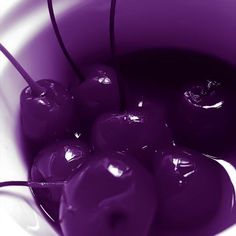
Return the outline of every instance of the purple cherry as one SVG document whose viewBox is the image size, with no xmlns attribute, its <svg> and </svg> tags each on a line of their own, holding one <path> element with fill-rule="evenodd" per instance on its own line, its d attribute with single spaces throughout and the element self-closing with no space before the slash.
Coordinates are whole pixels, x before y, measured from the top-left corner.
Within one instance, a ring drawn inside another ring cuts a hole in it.
<svg viewBox="0 0 236 236">
<path fill-rule="evenodd" d="M 97 65 L 90 68 L 87 76 L 85 81 L 74 88 L 74 93 L 78 116 L 86 120 L 93 120 L 99 115 L 105 112 L 118 111 L 120 106 L 120 100 L 118 83 L 116 74 L 113 69 L 107 66 L 103 65 Z"/>
<path fill-rule="evenodd" d="M 213 80 L 208 80 L 192 84 L 180 91 L 171 106 L 172 112 L 170 115 L 170 125 L 174 132 L 178 141 L 184 144 L 205 152 L 216 154 L 221 150 L 225 143 L 230 143 L 234 135 L 235 127 L 234 122 L 235 116 L 233 107 L 234 97 L 228 88 L 221 83 Z"/>
<path fill-rule="evenodd" d="M 24 135 L 30 140 L 35 142 L 44 143 L 60 137 L 70 130 L 72 125 L 73 125 L 74 113 L 73 97 L 68 93 L 67 89 L 63 87 L 60 83 L 52 80 L 42 80 L 35 82 L 4 46 L 0 43 L 0 50 L 9 60 L 23 77 L 29 86 L 24 89 L 21 94 L 20 101 L 22 127 Z"/>
<path fill-rule="evenodd" d="M 21 118 L 23 130 L 24 135 L 31 140 L 35 142 L 40 142 L 46 143 L 49 141 L 54 140 L 70 132 L 73 127 L 74 119 L 75 118 L 74 113 L 75 109 L 74 108 L 73 98 L 67 90 L 59 83 L 55 81 L 51 80 L 41 80 L 36 82 L 46 91 L 39 95 L 35 95 L 32 90 L 31 87 L 27 87 L 22 91 L 20 99 L 21 111 Z"/>
<path fill-rule="evenodd" d="M 41 151 L 36 157 L 32 166 L 31 171 L 31 180 L 35 182 L 47 182 L 51 183 L 59 181 L 66 181 L 72 174 L 75 170 L 79 168 L 88 157 L 90 151 L 88 147 L 84 144 L 79 141 L 75 140 L 68 140 L 64 141 L 60 141 L 48 146 Z M 58 220 L 58 212 L 60 199 L 62 191 L 62 186 L 57 187 L 41 189 L 32 188 L 37 200 L 53 219 Z"/>
<path fill-rule="evenodd" d="M 222 187 L 221 176 L 223 168 L 215 161 L 191 150 L 178 148 L 174 147 L 161 153 L 156 159 L 155 168 L 156 182 L 160 200 L 160 209 L 156 219 L 168 228 L 184 228 L 184 229 L 197 227 L 202 224 L 205 224 L 212 219 L 219 209 L 222 195 Z"/>
<path fill-rule="evenodd" d="M 102 150 L 111 149 L 111 150 L 122 151 L 130 153 L 138 158 L 144 159 L 149 161 L 150 156 L 145 154 L 146 153 L 154 152 L 163 146 L 170 145 L 171 141 L 168 128 L 165 123 L 165 121 L 162 110 L 158 107 L 152 106 L 148 107 L 147 105 L 146 109 L 141 107 L 137 110 L 121 113 L 110 113 L 104 114 L 98 118 L 94 124 L 92 134 L 92 140 L 95 148 Z"/>
<path fill-rule="evenodd" d="M 156 192 L 155 192 L 152 178 L 146 170 L 128 156 L 120 153 L 108 152 L 95 156 L 69 180 L 65 186 L 60 208 L 60 219 L 62 231 L 64 236 L 77 236 L 78 232 L 82 236 L 129 236 L 133 235 L 138 236 L 146 236 L 148 232 L 156 210 Z"/>
</svg>

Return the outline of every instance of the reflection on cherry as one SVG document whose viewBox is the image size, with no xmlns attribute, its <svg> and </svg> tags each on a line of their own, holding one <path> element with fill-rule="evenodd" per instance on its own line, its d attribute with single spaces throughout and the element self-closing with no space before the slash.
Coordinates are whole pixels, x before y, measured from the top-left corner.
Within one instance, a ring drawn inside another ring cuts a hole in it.
<svg viewBox="0 0 236 236">
<path fill-rule="evenodd" d="M 59 83 L 55 81 L 51 80 L 41 80 L 37 82 L 43 89 L 44 87 L 45 92 L 39 95 L 35 95 L 32 91 L 31 87 L 27 87 L 22 91 L 20 99 L 21 111 L 20 110 L 21 116 L 22 126 L 24 135 L 30 140 L 39 143 L 47 143 L 62 137 L 71 132 L 74 122 L 74 112 L 75 110 L 74 105 L 73 98 L 65 88 Z"/>
<path fill-rule="evenodd" d="M 92 121 L 102 113 L 107 112 L 118 111 L 120 107 L 120 99 L 117 78 L 115 71 L 111 68 L 107 66 L 103 65 L 95 65 L 89 69 L 89 71 L 84 82 L 73 88 L 73 93 L 75 98 L 76 106 L 76 110 L 79 117 L 87 121 Z"/>
<path fill-rule="evenodd" d="M 133 159 L 126 155 L 120 153 L 110 152 L 106 152 L 95 156 L 74 175 L 65 186 L 64 192 L 60 208 L 60 217 L 61 225 L 64 236 L 77 236 L 78 232 L 82 236 L 129 236 L 133 235 L 140 236 L 146 236 L 156 211 L 156 193 L 154 189 L 154 184 L 152 178 L 146 170 Z"/>
<path fill-rule="evenodd" d="M 139 107 L 140 109 L 122 113 L 111 113 L 105 114 L 99 117 L 95 122 L 93 127 L 92 138 L 93 143 L 97 149 L 102 150 L 108 150 L 106 149 L 121 151 L 130 153 L 138 158 L 145 159 L 147 160 L 150 157 L 145 158 L 145 152 L 153 152 L 157 149 L 166 145 L 170 145 L 171 141 L 169 134 L 169 130 L 165 124 L 165 120 L 163 116 L 161 111 L 157 109 L 153 111 L 147 107 L 147 109 Z"/>
<path fill-rule="evenodd" d="M 63 85 L 56 81 L 46 79 L 35 82 L 19 63 L 0 42 L 0 50 L 13 65 L 16 69 L 22 76 L 29 85 L 21 92 L 20 101 L 20 112 L 22 124 L 23 133 L 30 141 L 37 142 L 37 144 L 46 143 L 50 142 L 57 139 L 61 137 L 71 130 L 73 126 L 74 112 L 74 107 L 73 98 L 66 89 Z"/>
<path fill-rule="evenodd" d="M 204 80 L 206 81 L 190 84 L 192 85 L 187 86 L 177 94 L 176 98 L 171 107 L 172 111 L 170 118 L 170 125 L 174 132 L 177 138 L 177 140 L 184 144 L 207 153 L 217 154 L 221 149 L 225 148 L 226 143 L 232 142 L 232 138 L 234 137 L 235 125 L 234 103 L 233 105 L 235 99 L 233 94 L 227 86 L 215 80 Z"/>
<path fill-rule="evenodd" d="M 193 228 L 210 221 L 217 212 L 221 203 L 222 193 L 222 188 L 223 184 L 221 180 L 221 175 L 224 169 L 215 161 L 191 150 L 174 147 L 159 154 L 158 158 L 156 158 L 155 172 L 157 184 L 160 196 L 160 209 L 158 218 L 166 227 L 175 228 Z"/>
<path fill-rule="evenodd" d="M 85 162 L 88 157 L 90 151 L 88 147 L 84 144 L 79 141 L 75 140 L 68 140 L 55 143 L 43 149 L 36 157 L 32 166 L 31 171 L 31 180 L 35 182 L 47 182 L 51 183 L 61 181 L 66 181 L 72 174 L 75 171 Z M 59 204 L 62 191 L 62 185 L 57 187 L 41 188 L 33 188 L 34 195 L 36 196 L 39 202 L 42 206 L 54 220 L 58 219 Z"/>
</svg>

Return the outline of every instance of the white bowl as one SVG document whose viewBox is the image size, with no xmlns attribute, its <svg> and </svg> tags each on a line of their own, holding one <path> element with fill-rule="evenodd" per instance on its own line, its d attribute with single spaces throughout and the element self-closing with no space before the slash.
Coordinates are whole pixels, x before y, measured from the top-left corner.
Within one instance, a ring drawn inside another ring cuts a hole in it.
<svg viewBox="0 0 236 236">
<path fill-rule="evenodd" d="M 228 0 L 206 0 L 202 1 L 196 0 L 158 0 L 121 0 L 117 1 L 116 30 L 117 47 L 120 54 L 141 49 L 153 47 L 174 47 L 195 50 L 213 55 L 225 60 L 236 65 L 236 16 L 235 12 L 236 6 L 236 1 Z M 14 55 L 35 80 L 49 78 L 65 82 L 75 77 L 59 47 L 50 23 L 46 1 L 28 1 L 12 0 L 11 8 L 7 8 L 11 1 L 1 0 L 0 7 L 3 12 L 1 21 L 0 40 Z M 64 1 L 54 1 L 54 6 L 62 36 L 69 51 L 74 59 L 82 64 L 100 60 L 110 55 L 109 40 L 109 18 L 110 0 L 76 0 Z M 1 113 L 0 120 L 0 181 L 15 180 L 26 180 L 28 171 L 23 159 L 23 155 L 18 137 L 17 120 L 19 109 L 19 96 L 22 89 L 26 84 L 22 78 L 4 57 L 0 55 L 0 109 Z M 0 235 L 42 235 L 53 236 L 58 234 L 50 226 L 37 208 L 29 190 L 21 187 L 11 187 L 0 191 Z M 227 163 L 222 162 L 231 176 L 235 177 L 235 169 Z M 221 235 L 236 235 L 236 230 L 233 225 L 231 228 L 221 233 Z M 63 77 L 66 73 L 69 77 Z"/>
</svg>

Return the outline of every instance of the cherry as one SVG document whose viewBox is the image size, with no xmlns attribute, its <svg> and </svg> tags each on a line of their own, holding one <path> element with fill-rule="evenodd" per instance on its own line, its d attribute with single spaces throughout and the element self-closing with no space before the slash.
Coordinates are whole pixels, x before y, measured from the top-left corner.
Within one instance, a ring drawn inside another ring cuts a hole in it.
<svg viewBox="0 0 236 236">
<path fill-rule="evenodd" d="M 119 235 L 128 236 L 134 235 L 137 236 L 146 236 L 156 211 L 156 192 L 155 192 L 152 178 L 146 170 L 128 156 L 120 153 L 110 152 L 106 152 L 95 156 L 85 165 L 69 180 L 65 186 L 63 195 L 61 200 L 60 211 L 60 219 L 62 231 L 64 236 L 74 236 L 79 234 L 82 236 L 121 236 Z"/>
<path fill-rule="evenodd" d="M 48 0 L 48 8 L 51 21 L 56 37 L 61 48 L 68 62 L 75 73 L 79 79 L 72 87 L 72 92 L 75 98 L 78 118 L 80 124 L 79 128 L 83 129 L 84 126 L 86 130 L 90 126 L 94 119 L 102 113 L 112 111 L 116 111 L 121 107 L 120 101 L 120 97 L 119 93 L 120 87 L 118 86 L 117 77 L 115 71 L 111 68 L 107 66 L 103 65 L 96 65 L 90 68 L 89 73 L 86 75 L 83 74 L 78 66 L 74 62 L 67 49 L 64 43 L 58 26 L 55 17 L 53 7 L 52 0 Z M 115 5 L 116 1 L 112 0 L 111 2 L 110 17 L 109 27 L 110 33 L 110 42 L 112 58 L 116 67 L 115 59 L 116 55 L 115 50 L 114 22 L 115 20 Z"/>
<path fill-rule="evenodd" d="M 159 222 L 169 228 L 180 228 L 184 229 L 197 227 L 202 224 L 209 222 L 219 209 L 220 202 L 222 195 L 222 187 L 221 176 L 223 168 L 215 161 L 200 154 L 187 149 L 183 149 L 174 147 L 165 151 L 164 151 L 156 158 L 155 167 L 155 172 L 157 188 L 159 190 L 160 204 L 160 209 L 157 218 Z"/>
<path fill-rule="evenodd" d="M 34 182 L 46 182 L 51 183 L 55 182 L 66 181 L 73 172 L 80 167 L 83 163 L 88 157 L 90 151 L 88 147 L 84 144 L 79 141 L 75 140 L 68 140 L 64 141 L 57 142 L 48 146 L 41 151 L 36 157 L 32 166 L 31 171 L 31 180 Z M 51 217 L 56 220 L 58 219 L 58 212 L 60 199 L 62 190 L 62 186 L 52 188 L 45 188 L 43 189 L 33 188 L 33 191 L 41 206 L 42 205 Z"/>
<path fill-rule="evenodd" d="M 25 136 L 31 140 L 35 142 L 42 143 L 46 143 L 64 136 L 64 135 L 69 134 L 72 130 L 74 122 L 74 112 L 75 110 L 73 102 L 73 97 L 69 93 L 62 85 L 55 81 L 51 80 L 43 80 L 37 81 L 37 85 L 38 84 L 45 89 L 45 93 L 35 96 L 32 91 L 31 87 L 27 87 L 22 91 L 20 99 L 21 111 L 21 116 L 23 131 Z"/>
<path fill-rule="evenodd" d="M 85 81 L 73 89 L 73 93 L 75 98 L 77 113 L 85 120 L 93 120 L 101 114 L 105 112 L 115 111 L 119 111 L 120 101 L 119 91 L 118 84 L 116 74 L 113 69 L 107 66 L 101 65 L 98 65 L 91 67 Z"/>
<path fill-rule="evenodd" d="M 7 50 L 1 43 L 0 45 L 0 49 L 3 53 L 15 67 L 18 71 L 23 77 L 29 85 L 22 91 L 20 99 L 21 109 L 21 118 L 23 131 L 24 135 L 32 141 L 40 143 L 40 142 L 44 143 L 60 137 L 70 130 L 73 123 L 74 113 L 74 109 L 73 98 L 66 89 L 59 83 L 55 81 L 51 80 L 42 80 L 35 82 L 22 67 Z"/>
<path fill-rule="evenodd" d="M 171 107 L 173 108 L 172 112 L 170 115 L 170 125 L 174 132 L 178 141 L 181 143 L 202 151 L 216 155 L 221 152 L 222 147 L 222 143 L 230 143 L 234 134 L 235 128 L 234 121 L 235 115 L 232 108 L 234 97 L 230 91 L 225 85 L 214 80 L 204 80 L 206 81 L 193 83 L 182 90 L 177 94 L 176 98 Z"/>
<path fill-rule="evenodd" d="M 91 126 L 92 122 L 101 114 L 107 112 L 117 112 L 121 108 L 122 110 L 124 106 L 123 91 L 121 85 L 121 80 L 118 81 L 116 72 L 110 67 L 103 65 L 95 65 L 91 67 L 87 76 L 85 76 L 85 81 L 74 88 L 74 94 L 77 107 L 77 111 L 79 115 L 87 126 Z M 116 53 L 115 27 L 116 0 L 111 0 L 110 8 L 109 29 L 109 37 L 111 53 L 114 68 L 117 68 Z"/>
<path fill-rule="evenodd" d="M 94 124 L 92 132 L 92 140 L 94 145 L 96 149 L 104 150 L 108 149 L 120 151 L 128 152 L 140 159 L 144 159 L 144 162 L 149 162 L 151 157 L 149 152 L 154 152 L 163 146 L 170 145 L 171 142 L 168 130 L 167 126 L 166 128 L 164 117 L 161 109 L 157 105 L 156 109 L 150 109 L 147 105 L 146 109 L 141 107 L 139 109 L 127 112 L 121 113 L 110 113 L 104 114 L 98 118 Z"/>
</svg>

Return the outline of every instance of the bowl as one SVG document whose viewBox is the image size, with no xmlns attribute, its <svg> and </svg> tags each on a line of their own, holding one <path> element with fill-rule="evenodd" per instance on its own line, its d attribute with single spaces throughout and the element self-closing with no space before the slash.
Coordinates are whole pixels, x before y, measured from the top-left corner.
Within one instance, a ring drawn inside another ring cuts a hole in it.
<svg viewBox="0 0 236 236">
<path fill-rule="evenodd" d="M 187 49 L 209 54 L 225 60 L 236 66 L 236 32 L 235 28 L 236 16 L 235 12 L 236 2 L 229 0 L 207 0 L 203 1 L 191 0 L 187 1 L 183 0 L 176 1 L 172 0 L 139 0 L 117 1 L 115 29 L 118 55 L 142 49 L 158 47 L 163 48 L 172 48 Z M 75 77 L 58 44 L 49 19 L 46 1 L 25 1 L 15 0 L 10 3 L 6 1 L 2 1 L 4 11 L 1 19 L 0 40 L 11 52 L 35 80 L 47 78 L 61 81 L 64 84 Z M 110 0 L 71 0 L 69 1 L 53 1 L 55 13 L 64 42 L 73 59 L 82 66 L 94 62 L 103 60 L 110 56 L 109 35 L 109 20 Z M 28 169 L 21 143 L 18 121 L 19 107 L 19 96 L 21 91 L 26 85 L 24 81 L 8 61 L 1 54 L 0 59 L 0 109 L 1 113 L 0 122 L 0 181 L 17 180 L 26 180 L 28 176 Z M 0 232 L 4 235 L 28 235 L 44 235 L 53 236 L 58 234 L 50 225 L 36 205 L 29 189 L 21 187 L 9 187 L 0 190 Z M 222 160 L 218 161 L 226 169 L 235 187 L 236 171 L 231 164 Z M 223 236 L 236 234 L 236 226 L 232 223 L 231 227 L 218 233 Z M 217 220 L 222 221 L 220 217 L 216 216 Z M 213 226 L 209 225 L 209 233 Z"/>
</svg>

